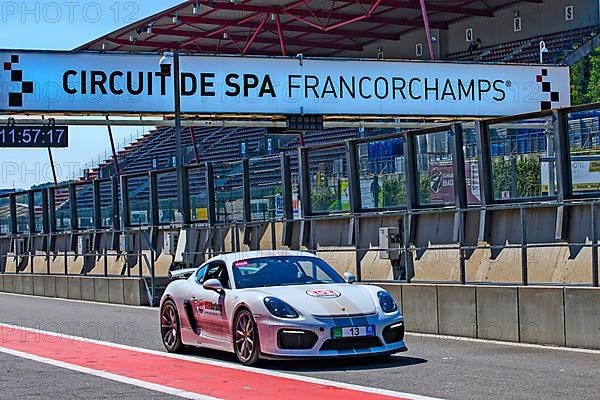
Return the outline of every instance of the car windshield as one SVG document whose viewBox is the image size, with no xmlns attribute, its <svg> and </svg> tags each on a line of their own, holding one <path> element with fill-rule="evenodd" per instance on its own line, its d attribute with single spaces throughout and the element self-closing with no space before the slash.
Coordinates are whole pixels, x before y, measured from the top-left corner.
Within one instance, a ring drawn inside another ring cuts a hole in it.
<svg viewBox="0 0 600 400">
<path fill-rule="evenodd" d="M 292 256 L 276 256 L 242 260 L 233 263 L 233 275 L 237 289 L 249 288 L 277 286 L 313 284 L 343 283 L 344 279 L 330 266 L 322 260 L 314 257 Z"/>
</svg>

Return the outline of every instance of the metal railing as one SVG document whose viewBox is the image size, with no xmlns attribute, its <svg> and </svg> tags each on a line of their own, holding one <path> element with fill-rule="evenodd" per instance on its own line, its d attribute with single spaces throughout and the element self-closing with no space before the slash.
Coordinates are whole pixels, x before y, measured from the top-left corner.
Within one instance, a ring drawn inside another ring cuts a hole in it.
<svg viewBox="0 0 600 400">
<path fill-rule="evenodd" d="M 521 249 L 522 284 L 528 284 L 527 250 L 545 247 L 592 248 L 592 284 L 598 286 L 598 255 L 596 209 L 600 196 L 599 190 L 574 190 L 571 158 L 580 153 L 581 131 L 571 129 L 573 116 L 584 112 L 588 131 L 598 124 L 587 121 L 600 111 L 600 103 L 476 121 L 474 134 L 471 121 L 464 129 L 460 123 L 349 140 L 299 149 L 297 170 L 292 168 L 289 154 L 221 163 L 190 164 L 185 168 L 190 204 L 191 225 L 184 226 L 181 211 L 177 209 L 172 168 L 122 175 L 120 179 L 108 178 L 10 194 L 0 198 L 0 255 L 6 261 L 16 240 L 23 237 L 38 246 L 32 237 L 46 237 L 44 250 L 49 254 L 56 254 L 52 238 L 59 235 L 75 238 L 96 233 L 123 235 L 161 229 L 205 229 L 247 227 L 278 222 L 285 224 L 284 244 L 290 245 L 290 233 L 295 223 L 308 224 L 299 241 L 311 251 L 320 250 L 306 237 L 311 225 L 337 219 L 346 219 L 356 226 L 349 243 L 356 254 L 359 270 L 362 253 L 381 250 L 361 246 L 360 221 L 371 218 L 397 217 L 403 228 L 401 249 L 407 273 L 412 259 L 430 251 L 458 250 L 459 282 L 468 282 L 465 264 L 469 254 L 476 250 Z M 542 131 L 547 141 L 536 151 L 511 152 L 503 179 L 508 179 L 507 187 L 501 181 L 492 138 L 517 137 L 533 129 L 537 137 Z M 423 246 L 416 241 L 417 217 L 429 214 L 453 216 L 455 235 L 440 246 Z M 522 240 L 512 243 L 493 243 L 490 215 L 501 210 L 515 210 L 520 216 L 517 222 L 522 232 Z M 544 244 L 527 232 L 528 214 L 550 207 L 556 210 L 556 235 Z M 569 211 L 587 207 L 592 217 L 588 240 L 580 241 L 569 237 Z M 378 157 L 359 150 L 372 143 L 399 140 L 403 145 L 396 156 L 385 155 L 386 170 L 369 166 Z M 146 260 L 148 276 L 153 276 L 157 240 L 153 237 L 148 240 L 151 257 Z M 92 253 L 99 257 L 108 250 L 119 251 L 114 238 L 109 246 L 95 247 Z M 466 226 L 466 215 L 479 214 L 478 231 Z M 542 163 L 548 164 L 550 173 L 542 178 Z M 467 139 L 474 135 L 476 143 L 466 146 Z M 474 234 L 480 240 L 474 244 L 468 242 Z M 589 156 L 596 150 L 591 146 L 586 149 Z M 298 190 L 295 195 L 293 182 L 297 182 Z M 527 184 L 534 186 L 535 190 L 527 190 Z"/>
</svg>

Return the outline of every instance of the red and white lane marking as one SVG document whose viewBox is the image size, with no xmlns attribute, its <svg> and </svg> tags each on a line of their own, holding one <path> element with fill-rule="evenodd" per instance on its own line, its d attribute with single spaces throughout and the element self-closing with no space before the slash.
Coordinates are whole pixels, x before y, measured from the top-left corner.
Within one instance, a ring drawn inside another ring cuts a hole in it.
<svg viewBox="0 0 600 400">
<path fill-rule="evenodd" d="M 264 370 L 190 356 L 176 355 L 145 349 L 81 338 L 0 323 L 0 352 L 132 385 L 185 398 L 211 400 L 217 399 L 262 400 L 291 400 L 343 398 L 347 400 L 384 400 L 389 399 L 428 400 L 432 398 L 383 390 Z"/>
</svg>

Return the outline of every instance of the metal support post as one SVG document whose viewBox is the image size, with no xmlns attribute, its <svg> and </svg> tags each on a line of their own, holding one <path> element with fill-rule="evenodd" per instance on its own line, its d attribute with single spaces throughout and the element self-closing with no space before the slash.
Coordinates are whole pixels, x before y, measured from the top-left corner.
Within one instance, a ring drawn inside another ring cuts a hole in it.
<svg viewBox="0 0 600 400">
<path fill-rule="evenodd" d="M 526 208 L 520 208 L 520 213 L 521 235 L 521 256 L 522 278 L 522 284 L 526 286 L 528 283 L 528 270 L 527 237 Z"/>
<path fill-rule="evenodd" d="M 207 198 L 207 213 L 208 223 L 210 227 L 214 227 L 217 221 L 216 212 L 215 184 L 214 179 L 214 170 L 212 162 L 206 162 L 206 176 Z"/>
<path fill-rule="evenodd" d="M 555 239 L 560 240 L 568 240 L 569 211 L 567 207 L 563 204 L 565 200 L 569 200 L 572 196 L 572 182 L 568 128 L 567 113 L 563 110 L 554 110 L 552 116 L 556 165 L 557 193 L 557 198 L 560 204 L 557 210 L 556 223 Z"/>
<path fill-rule="evenodd" d="M 282 245 L 286 246 L 292 246 L 293 226 L 293 220 L 294 216 L 293 213 L 292 186 L 290 162 L 290 157 L 284 153 L 281 153 L 281 158 L 280 163 L 281 167 L 281 171 L 283 203 L 283 216 L 284 220 Z"/>
<path fill-rule="evenodd" d="M 494 199 L 492 182 L 491 155 L 489 141 L 489 125 L 485 122 L 480 120 L 475 122 L 476 134 L 478 169 L 481 207 L 479 225 L 479 236 L 478 240 L 482 242 L 490 240 L 490 211 L 486 210 L 487 206 L 494 203 Z"/>
<path fill-rule="evenodd" d="M 174 91 L 175 119 L 176 158 L 175 165 L 177 178 L 177 191 L 178 207 L 182 217 L 184 225 L 190 225 L 191 219 L 187 186 L 187 181 L 185 171 L 185 163 L 182 145 L 181 112 L 181 91 L 180 56 L 179 51 L 174 51 L 173 54 L 174 75 L 173 73 Z"/>
<path fill-rule="evenodd" d="M 597 287 L 599 286 L 599 277 L 598 254 L 598 243 L 597 228 L 597 224 L 596 220 L 597 216 L 596 204 L 591 204 L 591 230 L 592 252 L 592 286 Z"/>
<path fill-rule="evenodd" d="M 158 191 L 158 184 L 157 173 L 151 171 L 149 174 L 150 189 L 149 192 L 150 214 L 150 225 L 154 227 L 158 226 L 160 222 L 159 212 Z"/>
</svg>

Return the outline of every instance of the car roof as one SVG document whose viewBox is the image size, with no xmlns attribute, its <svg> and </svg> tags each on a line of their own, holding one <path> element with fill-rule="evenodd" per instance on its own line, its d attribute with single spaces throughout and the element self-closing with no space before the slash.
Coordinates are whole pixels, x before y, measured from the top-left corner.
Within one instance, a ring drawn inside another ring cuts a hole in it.
<svg viewBox="0 0 600 400">
<path fill-rule="evenodd" d="M 260 250 L 258 251 L 249 251 L 241 252 L 229 253 L 218 255 L 208 260 L 207 262 L 222 261 L 229 265 L 231 265 L 237 261 L 256 258 L 267 257 L 290 256 L 298 256 L 318 258 L 317 256 L 309 252 L 289 250 Z"/>
</svg>

